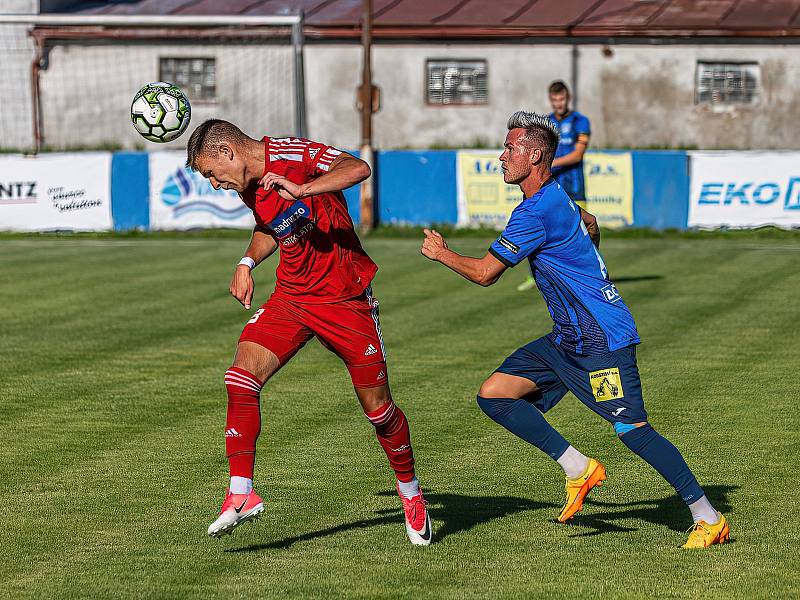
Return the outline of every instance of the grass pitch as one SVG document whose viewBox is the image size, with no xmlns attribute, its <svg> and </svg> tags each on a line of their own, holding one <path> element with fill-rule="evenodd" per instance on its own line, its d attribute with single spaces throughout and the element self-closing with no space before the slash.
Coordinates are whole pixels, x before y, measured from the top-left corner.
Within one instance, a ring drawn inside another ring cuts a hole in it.
<svg viewBox="0 0 800 600">
<path fill-rule="evenodd" d="M 156 236 L 140 238 L 12 237 L 0 240 L 0 415 L 0 548 L 0 597 L 192 598 L 281 597 L 332 598 L 797 597 L 800 592 L 800 522 L 795 473 L 799 457 L 798 368 L 800 364 L 800 238 L 761 239 L 750 236 L 609 238 L 602 243 L 606 262 L 638 324 L 643 341 L 638 358 L 651 422 L 681 449 L 714 504 L 730 517 L 733 543 L 703 552 L 680 551 L 690 514 L 665 482 L 618 441 L 611 428 L 569 395 L 547 416 L 575 446 L 605 462 L 610 476 L 571 525 L 555 523 L 564 485 L 558 466 L 484 417 L 473 400 L 480 383 L 514 348 L 550 330 L 547 312 L 538 292 L 516 293 L 524 269 L 511 270 L 491 289 L 480 289 L 418 255 L 419 240 L 372 238 L 365 245 L 381 268 L 376 283 L 394 396 L 410 418 L 418 468 L 436 530 L 434 545 L 422 549 L 408 545 L 389 467 L 337 358 L 313 341 L 267 385 L 262 396 L 263 427 L 257 462 L 257 488 L 267 501 L 266 515 L 221 541 L 208 538 L 205 531 L 218 509 L 226 483 L 223 431 L 226 400 L 222 380 L 247 314 L 227 293 L 229 277 L 247 242 L 244 236 Z M 274 262 L 256 270 L 257 298 L 264 300 L 274 281 Z M 451 239 L 454 248 L 476 254 L 485 250 L 489 239 Z"/>
</svg>

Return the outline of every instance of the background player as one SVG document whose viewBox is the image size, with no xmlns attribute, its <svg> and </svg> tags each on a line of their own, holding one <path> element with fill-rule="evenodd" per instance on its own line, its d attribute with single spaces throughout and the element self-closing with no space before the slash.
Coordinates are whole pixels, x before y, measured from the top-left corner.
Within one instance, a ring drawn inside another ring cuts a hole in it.
<svg viewBox="0 0 800 600">
<path fill-rule="evenodd" d="M 548 87 L 548 95 L 552 110 L 548 117 L 557 125 L 559 132 L 559 141 L 551 169 L 553 176 L 572 199 L 582 208 L 586 209 L 586 199 L 583 166 L 583 159 L 588 146 L 591 133 L 590 120 L 584 115 L 570 109 L 570 92 L 564 81 L 556 80 Z M 532 271 L 518 287 L 518 291 L 525 291 L 535 286 Z"/>
<path fill-rule="evenodd" d="M 648 424 L 636 360 L 636 346 L 640 341 L 633 318 L 617 291 L 575 205 L 558 182 L 551 177 L 550 165 L 558 142 L 558 130 L 548 117 L 520 111 L 511 116 L 501 161 L 505 182 L 519 185 L 525 198 L 514 210 L 505 229 L 482 259 L 467 257 L 450 250 L 441 235 L 427 229 L 421 252 L 429 259 L 438 261 L 471 281 L 487 286 L 496 282 L 506 269 L 527 258 L 554 322 L 553 332 L 514 351 L 481 386 L 477 400 L 484 413 L 519 437 L 538 447 L 561 465 L 566 475 L 566 499 L 558 520 L 563 523 L 580 511 L 586 494 L 606 478 L 604 465 L 574 449 L 546 420 L 543 415 L 571 390 L 586 406 L 610 422 L 624 444 L 651 465 L 676 489 L 691 511 L 695 524 L 684 548 L 699 548 L 726 541 L 730 532 L 725 518 L 713 508 L 678 450 Z"/>
<path fill-rule="evenodd" d="M 281 247 L 274 294 L 251 317 L 241 335 L 232 367 L 225 374 L 228 402 L 225 436 L 230 469 L 230 486 L 218 518 L 208 528 L 209 535 L 221 536 L 263 511 L 263 501 L 254 491 L 252 482 L 257 438 L 260 432 L 260 393 L 264 383 L 314 336 L 345 362 L 360 402 L 397 477 L 397 489 L 403 503 L 407 533 L 412 544 L 429 545 L 432 531 L 426 505 L 416 477 L 408 423 L 402 410 L 394 404 L 390 391 L 376 300 L 369 285 L 378 268 L 365 253 L 353 229 L 342 190 L 370 177 L 370 166 L 352 156 L 321 143 L 295 138 L 250 138 L 234 125 L 223 120 L 209 120 L 200 125 L 189 139 L 187 166 L 200 172 L 215 189 L 234 189 L 253 212 L 257 224 L 244 257 L 236 268 L 229 291 L 249 310 L 254 288 L 251 270 Z"/>
</svg>

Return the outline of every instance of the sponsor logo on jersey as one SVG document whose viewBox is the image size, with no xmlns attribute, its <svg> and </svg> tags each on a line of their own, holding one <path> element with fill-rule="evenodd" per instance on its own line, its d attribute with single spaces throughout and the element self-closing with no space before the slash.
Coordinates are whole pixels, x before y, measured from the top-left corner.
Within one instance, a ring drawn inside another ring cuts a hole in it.
<svg viewBox="0 0 800 600">
<path fill-rule="evenodd" d="M 319 151 L 319 149 L 317 148 L 311 148 L 313 149 L 309 149 L 309 155 L 312 160 L 315 158 Z"/>
<path fill-rule="evenodd" d="M 520 250 L 520 247 L 501 235 L 497 240 L 499 244 L 514 254 L 518 254 Z"/>
<path fill-rule="evenodd" d="M 287 246 L 295 243 L 314 228 L 315 224 L 311 217 L 311 213 L 310 208 L 303 202 L 298 200 L 279 215 L 272 221 L 268 225 L 275 233 L 278 239 L 282 245 Z"/>
<path fill-rule="evenodd" d="M 618 292 L 614 284 L 611 283 L 601 288 L 603 295 L 608 302 L 613 303 L 621 299 L 621 297 Z"/>
<path fill-rule="evenodd" d="M 364 354 L 364 356 L 371 356 L 377 353 L 378 352 L 376 348 L 371 344 L 370 343 Z"/>
<path fill-rule="evenodd" d="M 589 375 L 589 380 L 594 398 L 598 402 L 620 399 L 624 397 L 624 393 L 618 367 L 590 372 Z"/>
<path fill-rule="evenodd" d="M 386 374 L 384 370 L 381 370 L 378 375 L 376 379 L 376 380 L 380 380 L 386 377 Z"/>
</svg>

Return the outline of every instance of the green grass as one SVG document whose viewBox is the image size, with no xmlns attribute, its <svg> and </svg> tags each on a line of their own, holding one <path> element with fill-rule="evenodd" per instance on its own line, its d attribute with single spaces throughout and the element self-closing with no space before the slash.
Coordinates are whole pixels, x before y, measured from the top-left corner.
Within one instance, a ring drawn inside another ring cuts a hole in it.
<svg viewBox="0 0 800 600">
<path fill-rule="evenodd" d="M 604 242 L 605 259 L 638 323 L 644 341 L 638 356 L 651 422 L 681 449 L 714 503 L 730 517 L 734 542 L 695 554 L 679 551 L 690 516 L 668 485 L 618 441 L 609 427 L 570 395 L 547 416 L 575 446 L 605 462 L 610 477 L 571 526 L 554 522 L 564 485 L 559 467 L 480 413 L 473 398 L 483 378 L 512 350 L 549 330 L 547 311 L 538 295 L 513 290 L 525 273 L 517 268 L 488 290 L 471 285 L 418 255 L 418 240 L 371 237 L 365 245 L 381 267 L 376 282 L 394 395 L 410 419 L 420 478 L 430 501 L 437 541 L 426 549 L 408 545 L 386 460 L 355 398 L 344 366 L 314 341 L 267 385 L 261 399 L 264 419 L 257 464 L 257 487 L 269 504 L 265 516 L 221 541 L 205 536 L 227 485 L 223 433 L 225 400 L 222 378 L 247 315 L 227 293 L 229 275 L 246 242 L 244 236 L 8 237 L 0 240 L 0 495 L 0 597 L 192 598 L 279 597 L 437 598 L 790 597 L 800 595 L 800 512 L 793 475 L 800 453 L 797 368 L 800 363 L 800 239 L 735 236 L 611 237 Z M 265 298 L 273 283 L 273 264 L 257 270 L 257 297 Z M 454 248 L 476 254 L 486 249 L 487 238 L 452 239 Z"/>
</svg>

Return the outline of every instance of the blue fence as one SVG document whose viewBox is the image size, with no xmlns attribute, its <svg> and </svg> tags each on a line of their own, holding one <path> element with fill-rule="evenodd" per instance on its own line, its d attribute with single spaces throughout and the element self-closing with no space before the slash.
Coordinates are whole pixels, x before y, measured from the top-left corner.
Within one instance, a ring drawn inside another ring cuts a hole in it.
<svg viewBox="0 0 800 600">
<path fill-rule="evenodd" d="M 389 150 L 378 152 L 374 174 L 376 193 L 376 214 L 380 224 L 426 225 L 431 224 L 456 224 L 458 217 L 457 182 L 457 151 L 424 151 Z M 687 225 L 689 198 L 689 157 L 682 151 L 632 151 L 631 155 L 633 172 L 633 226 L 660 229 L 670 228 L 685 229 Z M 113 155 L 111 179 L 112 210 L 115 230 L 146 229 L 150 226 L 148 155 L 142 152 L 120 152 Z M 349 210 L 355 222 L 359 220 L 359 190 L 357 186 L 345 192 Z"/>
</svg>

